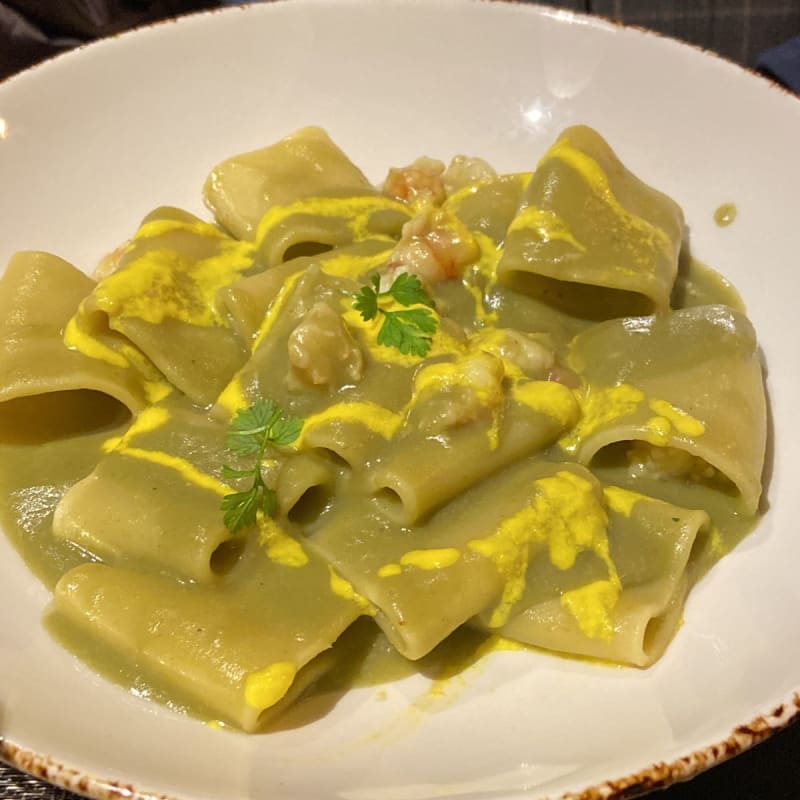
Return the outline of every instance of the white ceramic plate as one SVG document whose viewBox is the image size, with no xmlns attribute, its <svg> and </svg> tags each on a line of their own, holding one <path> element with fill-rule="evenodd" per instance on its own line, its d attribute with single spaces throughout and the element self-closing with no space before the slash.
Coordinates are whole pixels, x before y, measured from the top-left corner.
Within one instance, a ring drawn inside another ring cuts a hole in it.
<svg viewBox="0 0 800 800">
<path fill-rule="evenodd" d="M 253 737 L 217 731 L 135 697 L 100 679 L 50 641 L 39 624 L 48 593 L 30 577 L 16 552 L 0 536 L 0 722 L 5 758 L 100 796 L 102 778 L 185 799 L 425 800 L 434 797 L 542 799 L 601 785 L 602 796 L 631 781 L 657 782 L 683 776 L 752 740 L 747 730 L 731 740 L 733 728 L 765 715 L 755 726 L 779 725 L 794 713 L 800 655 L 800 536 L 800 459 L 796 423 L 800 403 L 797 214 L 800 179 L 800 101 L 739 68 L 676 42 L 591 19 L 524 5 L 447 2 L 294 1 L 191 17 L 97 44 L 40 66 L 0 86 L 0 264 L 16 249 L 50 250 L 87 269 L 125 238 L 150 207 L 170 203 L 201 212 L 200 187 L 209 167 L 230 154 L 260 146 L 306 124 L 320 124 L 377 181 L 389 164 L 402 164 L 422 153 L 444 158 L 460 152 L 485 156 L 500 170 L 529 169 L 562 127 L 583 121 L 601 130 L 631 169 L 684 205 L 695 256 L 719 268 L 740 287 L 760 335 L 767 368 L 774 440 L 767 513 L 755 532 L 692 593 L 680 633 L 661 662 L 648 671 L 604 668 L 530 653 L 499 653 L 433 698 L 423 678 L 351 693 L 315 722 L 273 734 Z M 733 226 L 716 227 L 712 212 L 728 200 L 740 211 Z"/>
</svg>

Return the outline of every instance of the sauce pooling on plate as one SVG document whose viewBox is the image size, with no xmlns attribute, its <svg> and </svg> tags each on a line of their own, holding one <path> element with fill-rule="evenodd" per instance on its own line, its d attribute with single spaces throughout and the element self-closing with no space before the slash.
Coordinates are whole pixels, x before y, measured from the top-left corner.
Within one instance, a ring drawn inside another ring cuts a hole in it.
<svg viewBox="0 0 800 800">
<path fill-rule="evenodd" d="M 717 225 L 721 227 L 726 227 L 735 221 L 738 211 L 736 205 L 732 203 L 724 203 L 718 207 L 714 213 L 714 219 Z"/>
<path fill-rule="evenodd" d="M 374 675 L 379 663 L 389 675 L 441 660 L 479 638 L 645 668 L 659 658 L 678 628 L 688 590 L 754 524 L 759 506 L 766 434 L 764 392 L 755 334 L 734 288 L 714 272 L 681 255 L 684 220 L 680 206 L 630 173 L 596 131 L 580 125 L 566 130 L 530 171 L 500 176 L 482 159 L 458 157 L 448 166 L 427 157 L 391 172 L 376 189 L 321 129 L 309 127 L 261 150 L 229 158 L 212 171 L 204 190 L 215 224 L 174 208 L 156 208 L 92 279 L 52 254 L 16 253 L 0 283 L 0 474 L 4 527 L 34 572 L 54 591 L 47 625 L 87 663 L 147 696 L 250 731 L 260 730 L 307 691 Z"/>
</svg>

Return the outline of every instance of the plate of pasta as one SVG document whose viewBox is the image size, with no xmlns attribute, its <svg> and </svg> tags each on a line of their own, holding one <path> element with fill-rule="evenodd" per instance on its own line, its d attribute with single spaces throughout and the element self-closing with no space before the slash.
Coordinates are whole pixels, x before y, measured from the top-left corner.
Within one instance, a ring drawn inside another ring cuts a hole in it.
<svg viewBox="0 0 800 800">
<path fill-rule="evenodd" d="M 789 723 L 798 712 L 798 497 L 799 455 L 790 447 L 800 395 L 795 360 L 796 247 L 791 239 L 800 102 L 762 79 L 683 44 L 578 15 L 512 3 L 294 0 L 201 14 L 100 42 L 25 72 L 0 86 L 0 154 L 6 190 L 0 202 L 0 524 L 0 598 L 13 613 L 0 624 L 0 754 L 7 762 L 93 797 L 383 799 L 625 797 L 689 777 Z"/>
</svg>

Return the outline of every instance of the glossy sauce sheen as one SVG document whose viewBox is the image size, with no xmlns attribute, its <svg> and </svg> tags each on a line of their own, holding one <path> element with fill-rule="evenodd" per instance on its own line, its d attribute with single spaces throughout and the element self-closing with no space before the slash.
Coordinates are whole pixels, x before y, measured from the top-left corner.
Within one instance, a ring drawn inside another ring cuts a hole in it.
<svg viewBox="0 0 800 800">
<path fill-rule="evenodd" d="M 238 219 L 224 169 L 210 181 L 228 228 L 242 231 L 240 242 L 176 209 L 150 214 L 123 253 L 120 269 L 101 281 L 64 326 L 65 343 L 85 364 L 103 363 L 127 388 L 117 395 L 135 414 L 101 391 L 74 390 L 9 400 L 0 407 L 0 488 L 3 527 L 31 569 L 58 596 L 50 630 L 90 665 L 136 692 L 208 719 L 221 719 L 255 731 L 313 682 L 321 693 L 400 677 L 416 667 L 443 679 L 493 648 L 537 646 L 579 656 L 646 666 L 660 654 L 678 623 L 685 591 L 752 528 L 759 491 L 746 467 L 718 468 L 719 433 L 700 421 L 719 412 L 701 395 L 696 411 L 676 405 L 665 379 L 683 355 L 666 349 L 642 358 L 636 348 L 695 339 L 694 328 L 724 331 L 716 352 L 697 350 L 685 369 L 753 369 L 750 331 L 736 290 L 711 269 L 683 258 L 675 278 L 665 278 L 679 232 L 677 206 L 633 177 L 612 186 L 611 156 L 601 145 L 592 158 L 565 136 L 546 155 L 535 174 L 496 177 L 454 191 L 439 213 L 377 195 L 312 128 L 298 157 L 290 138 L 281 157 L 330 159 L 355 196 L 304 198 L 262 213 L 257 207 Z M 461 274 L 430 283 L 436 329 L 424 359 L 378 342 L 382 315 L 366 321 L 352 305 L 356 290 L 397 251 L 401 226 L 418 213 L 468 254 Z M 247 482 L 223 476 L 221 465 L 247 466 L 224 450 L 224 437 L 232 416 L 265 395 L 305 423 L 293 446 L 270 452 L 261 473 L 278 495 L 278 513 L 233 537 L 221 527 L 220 501 Z M 617 239 L 571 214 L 585 192 Z M 179 640 L 175 646 L 151 633 L 163 623 Z M 128 483 L 144 521 L 125 510 Z M 554 279 L 553 262 L 576 270 L 568 280 Z M 93 611 L 92 582 L 108 609 Z M 311 248 L 292 231 L 311 226 Z M 663 316 L 640 316 L 641 308 L 673 310 Z M 113 646 L 107 630 L 120 628 L 123 643 Z M 174 668 L 194 676 L 182 689 Z M 598 264 L 610 275 L 591 285 Z M 633 311 L 615 322 L 615 308 Z"/>
</svg>

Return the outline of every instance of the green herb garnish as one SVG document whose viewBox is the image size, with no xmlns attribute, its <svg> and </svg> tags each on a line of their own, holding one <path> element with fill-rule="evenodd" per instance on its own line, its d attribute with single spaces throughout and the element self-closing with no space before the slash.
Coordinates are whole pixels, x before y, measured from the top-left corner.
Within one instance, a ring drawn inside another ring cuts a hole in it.
<svg viewBox="0 0 800 800">
<path fill-rule="evenodd" d="M 259 510 L 271 517 L 277 509 L 277 497 L 275 492 L 264 483 L 261 469 L 267 447 L 287 446 L 296 440 L 302 428 L 303 420 L 285 415 L 272 399 L 258 399 L 251 406 L 236 413 L 225 441 L 226 447 L 233 453 L 241 458 L 255 457 L 253 467 L 249 469 L 235 469 L 223 464 L 222 473 L 226 480 L 252 476 L 252 486 L 246 491 L 224 495 L 221 506 L 225 526 L 233 533 L 244 527 L 255 524 Z"/>
<path fill-rule="evenodd" d="M 431 350 L 432 336 L 436 333 L 438 322 L 432 310 L 434 303 L 416 276 L 410 273 L 400 273 L 387 291 L 380 291 L 380 279 L 378 275 L 372 275 L 371 285 L 363 286 L 357 295 L 353 305 L 365 321 L 370 321 L 380 313 L 383 317 L 383 322 L 377 337 L 377 344 L 397 348 L 402 354 L 423 357 Z M 387 311 L 380 307 L 380 298 L 390 297 L 401 306 L 407 307 L 417 305 L 427 306 L 427 308 L 407 308 L 407 310 Z"/>
</svg>

